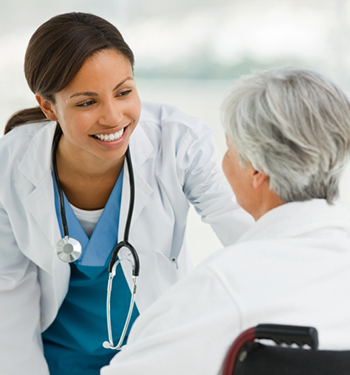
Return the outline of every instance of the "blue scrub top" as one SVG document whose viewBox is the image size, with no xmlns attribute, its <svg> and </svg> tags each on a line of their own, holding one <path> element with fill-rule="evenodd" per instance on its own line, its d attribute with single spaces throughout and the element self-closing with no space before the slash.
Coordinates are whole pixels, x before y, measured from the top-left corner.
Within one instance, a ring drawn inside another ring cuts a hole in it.
<svg viewBox="0 0 350 375">
<path fill-rule="evenodd" d="M 69 235 L 80 242 L 83 249 L 81 257 L 75 262 L 70 263 L 71 273 L 68 292 L 54 322 L 42 335 L 44 347 L 44 354 L 48 364 L 51 375 L 99 375 L 101 367 L 108 364 L 117 351 L 103 348 L 102 343 L 108 339 L 106 312 L 106 299 L 108 276 L 108 266 L 113 248 L 117 244 L 123 175 L 122 171 L 90 239 L 85 233 L 65 196 L 64 199 Z M 126 319 L 131 297 L 131 293 L 120 265 L 118 265 L 116 275 L 114 279 L 111 300 L 111 312 L 113 339 L 115 343 L 119 341 Z M 62 235 L 63 235 L 57 190 L 54 183 L 56 212 Z M 130 328 L 139 314 L 135 304 L 125 341 L 126 342 Z"/>
</svg>

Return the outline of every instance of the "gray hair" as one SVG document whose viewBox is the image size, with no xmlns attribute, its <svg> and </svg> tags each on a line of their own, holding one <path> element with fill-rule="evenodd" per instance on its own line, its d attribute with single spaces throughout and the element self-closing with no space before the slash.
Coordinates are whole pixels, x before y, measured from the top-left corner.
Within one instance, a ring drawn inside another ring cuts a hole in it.
<svg viewBox="0 0 350 375">
<path fill-rule="evenodd" d="M 241 165 L 250 162 L 255 169 L 264 172 L 269 178 L 270 189 L 277 193 L 284 202 L 303 201 L 318 198 L 326 199 L 330 204 L 339 194 L 339 180 L 350 153 L 350 104 L 345 94 L 334 84 L 319 74 L 309 70 L 292 68 L 283 68 L 256 73 L 240 78 L 229 92 L 222 106 L 222 122 L 228 139 L 236 149 Z"/>
</svg>

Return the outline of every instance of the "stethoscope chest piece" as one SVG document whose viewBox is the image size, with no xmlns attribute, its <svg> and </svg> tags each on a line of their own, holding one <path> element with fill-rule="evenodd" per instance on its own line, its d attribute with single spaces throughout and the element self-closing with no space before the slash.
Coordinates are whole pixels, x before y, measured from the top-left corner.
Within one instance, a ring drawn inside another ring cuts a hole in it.
<svg viewBox="0 0 350 375">
<path fill-rule="evenodd" d="M 58 256 L 61 261 L 69 263 L 76 261 L 80 256 L 82 252 L 82 248 L 80 242 L 75 239 L 71 237 L 66 236 L 60 240 L 57 244 L 56 247 L 56 251 Z"/>
</svg>

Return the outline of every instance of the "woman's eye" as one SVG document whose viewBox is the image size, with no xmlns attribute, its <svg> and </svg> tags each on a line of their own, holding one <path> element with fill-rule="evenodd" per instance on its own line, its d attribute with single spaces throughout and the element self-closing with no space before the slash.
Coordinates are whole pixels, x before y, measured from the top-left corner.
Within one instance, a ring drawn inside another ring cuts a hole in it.
<svg viewBox="0 0 350 375">
<path fill-rule="evenodd" d="M 87 107 L 95 103 L 95 102 L 91 100 L 92 101 L 87 101 L 83 103 L 79 104 L 76 105 L 79 107 Z"/>
<path fill-rule="evenodd" d="M 120 97 L 128 95 L 130 93 L 131 93 L 132 90 L 126 90 L 122 92 L 121 91 L 118 95 L 117 93 L 117 97 Z"/>
</svg>

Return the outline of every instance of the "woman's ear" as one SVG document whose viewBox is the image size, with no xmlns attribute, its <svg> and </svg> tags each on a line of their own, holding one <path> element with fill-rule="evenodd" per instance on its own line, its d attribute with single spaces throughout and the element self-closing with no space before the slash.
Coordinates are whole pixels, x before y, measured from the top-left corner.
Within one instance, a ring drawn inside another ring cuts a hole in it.
<svg viewBox="0 0 350 375">
<path fill-rule="evenodd" d="M 54 106 L 53 106 L 52 102 L 46 99 L 41 95 L 37 93 L 36 95 L 35 93 L 35 98 L 39 105 L 41 109 L 47 118 L 52 121 L 58 121 L 57 117 L 54 110 Z"/>
<path fill-rule="evenodd" d="M 264 172 L 260 172 L 254 169 L 252 179 L 254 188 L 258 188 L 262 186 L 265 182 L 266 180 L 268 183 L 268 177 Z"/>
</svg>

